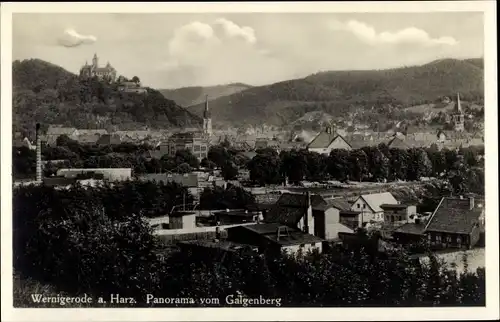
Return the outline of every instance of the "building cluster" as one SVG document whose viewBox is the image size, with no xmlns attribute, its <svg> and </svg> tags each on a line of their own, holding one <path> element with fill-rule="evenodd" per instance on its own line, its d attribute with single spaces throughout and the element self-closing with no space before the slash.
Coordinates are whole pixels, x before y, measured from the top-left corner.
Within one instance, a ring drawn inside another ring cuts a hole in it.
<svg viewBox="0 0 500 322">
<path fill-rule="evenodd" d="M 249 209 L 217 210 L 206 212 L 193 210 L 178 212 L 155 221 L 156 233 L 167 243 L 180 243 L 182 247 L 200 250 L 211 248 L 227 251 L 244 248 L 260 252 L 286 251 L 292 254 L 314 250 L 321 252 L 327 245 L 347 243 L 357 236 L 356 230 L 363 228 L 369 231 L 379 231 L 384 240 L 400 246 L 421 242 L 428 243 L 433 249 L 469 249 L 477 245 L 484 230 L 484 213 L 483 200 L 475 201 L 473 197 L 467 198 L 444 197 L 432 214 L 418 214 L 415 205 L 399 203 L 389 192 L 360 195 L 353 203 L 343 198 L 328 199 L 308 193 L 283 193 L 273 205 L 249 207 Z M 182 225 L 177 224 L 179 215 L 183 218 Z"/>
<path fill-rule="evenodd" d="M 92 64 L 85 63 L 80 69 L 79 77 L 82 79 L 87 79 L 96 77 L 100 80 L 105 80 L 114 83 L 116 82 L 118 86 L 118 90 L 123 92 L 132 93 L 142 94 L 147 92 L 146 88 L 142 87 L 139 81 L 132 81 L 126 80 L 123 76 L 117 77 L 117 72 L 115 68 L 108 62 L 104 67 L 99 66 L 99 57 L 95 53 L 92 60 Z"/>
</svg>

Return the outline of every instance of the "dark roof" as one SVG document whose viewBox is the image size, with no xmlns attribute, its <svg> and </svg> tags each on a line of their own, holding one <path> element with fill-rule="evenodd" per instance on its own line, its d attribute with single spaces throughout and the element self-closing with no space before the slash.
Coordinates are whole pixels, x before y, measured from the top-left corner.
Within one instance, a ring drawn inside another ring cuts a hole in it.
<svg viewBox="0 0 500 322">
<path fill-rule="evenodd" d="M 396 136 L 395 136 L 389 141 L 388 146 L 390 148 L 406 149 L 410 147 L 409 146 L 405 141 L 400 138 Z"/>
<path fill-rule="evenodd" d="M 425 230 L 425 225 L 421 224 L 411 223 L 406 223 L 394 230 L 393 233 L 399 233 L 417 235 L 423 235 Z"/>
<path fill-rule="evenodd" d="M 143 174 L 138 178 L 143 181 L 147 181 L 164 182 L 164 183 L 171 182 L 175 182 L 183 186 L 190 188 L 198 187 L 198 176 L 195 174 L 173 174 L 173 175 L 162 173 L 164 174 L 149 173 L 151 174 Z"/>
<path fill-rule="evenodd" d="M 230 210 L 228 211 L 222 211 L 214 212 L 214 215 L 218 215 L 237 216 L 252 217 L 258 214 L 254 212 L 247 212 L 243 210 Z"/>
<path fill-rule="evenodd" d="M 307 208 L 307 194 L 301 194 L 283 193 L 276 203 L 267 214 L 265 218 L 266 222 L 278 223 L 295 226 L 304 215 Z M 319 195 L 311 195 L 311 205 L 313 210 L 324 211 L 326 206 L 328 206 L 327 202 Z"/>
<path fill-rule="evenodd" d="M 351 207 L 350 203 L 346 200 L 341 198 L 335 198 L 337 199 L 332 199 L 327 201 L 328 204 L 332 207 L 337 209 L 341 211 L 349 211 Z"/>
<path fill-rule="evenodd" d="M 350 146 L 352 147 L 346 139 L 332 130 L 333 131 L 323 131 L 318 134 L 307 146 L 307 148 L 327 148 L 334 141 L 338 138 L 339 138 L 344 141 Z"/>
<path fill-rule="evenodd" d="M 443 198 L 428 222 L 425 231 L 457 233 L 464 234 L 469 234 L 475 226 L 479 224 L 479 218 L 484 208 L 477 208 L 470 209 L 469 199 L 462 199 L 445 197 Z"/>
<path fill-rule="evenodd" d="M 178 246 L 183 246 L 198 247 L 203 248 L 218 249 L 226 251 L 230 251 L 234 252 L 243 249 L 255 249 L 255 246 L 244 244 L 236 243 L 231 241 L 223 240 L 218 241 L 206 240 L 193 240 L 189 241 L 182 241 L 178 242 Z"/>
<path fill-rule="evenodd" d="M 404 209 L 408 207 L 408 205 L 402 204 L 384 204 L 380 205 L 380 208 L 385 209 Z"/>
<path fill-rule="evenodd" d="M 353 216 L 360 214 L 362 212 L 347 210 L 341 210 L 339 213 L 340 215 Z"/>
<path fill-rule="evenodd" d="M 280 234 L 280 238 L 278 240 L 278 228 L 283 227 L 280 223 L 268 223 L 266 224 L 257 224 L 253 225 L 239 226 L 243 229 L 246 229 L 258 234 L 272 242 L 281 246 L 300 245 L 300 244 L 315 243 L 323 241 L 322 239 L 313 235 L 305 233 L 295 228 L 287 227 L 288 234 L 282 230 L 282 234 Z"/>
<path fill-rule="evenodd" d="M 190 211 L 178 211 L 174 212 L 168 215 L 171 217 L 181 217 L 185 216 L 192 215 L 196 214 L 196 212 Z"/>
<path fill-rule="evenodd" d="M 49 177 L 47 178 L 43 178 L 42 182 L 43 182 L 44 185 L 49 186 L 65 186 L 70 185 L 76 183 L 76 178 L 56 177 Z"/>
</svg>

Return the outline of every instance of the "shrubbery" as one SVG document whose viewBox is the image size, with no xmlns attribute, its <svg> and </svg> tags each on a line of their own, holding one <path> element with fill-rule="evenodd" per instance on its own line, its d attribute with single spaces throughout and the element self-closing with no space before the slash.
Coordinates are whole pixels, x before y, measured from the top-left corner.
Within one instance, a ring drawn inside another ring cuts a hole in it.
<svg viewBox="0 0 500 322">
<path fill-rule="evenodd" d="M 140 305 L 145 305 L 145 293 L 151 293 L 158 297 L 219 297 L 223 306 L 225 295 L 240 293 L 248 297 L 282 297 L 282 306 L 356 306 L 385 305 L 389 306 L 466 305 L 484 305 L 484 270 L 458 275 L 432 259 L 429 265 L 420 265 L 402 253 L 391 257 L 381 257 L 363 242 L 355 248 L 347 249 L 340 248 L 327 250 L 324 254 L 310 254 L 298 261 L 288 256 L 262 256 L 249 252 L 223 253 L 219 251 L 183 252 L 164 248 L 154 236 L 148 223 L 142 220 L 148 209 L 167 209 L 180 198 L 181 189 L 175 185 L 159 186 L 154 184 L 129 182 L 111 187 L 86 188 L 76 186 L 68 190 L 59 190 L 43 186 L 27 186 L 14 189 L 14 268 L 21 276 L 30 278 L 70 294 L 87 294 L 109 298 L 110 293 L 136 297 Z"/>
</svg>

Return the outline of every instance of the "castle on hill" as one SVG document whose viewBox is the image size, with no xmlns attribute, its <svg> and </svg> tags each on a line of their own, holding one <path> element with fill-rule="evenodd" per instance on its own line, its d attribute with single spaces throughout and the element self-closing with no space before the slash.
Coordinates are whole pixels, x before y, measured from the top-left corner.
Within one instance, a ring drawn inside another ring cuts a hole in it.
<svg viewBox="0 0 500 322">
<path fill-rule="evenodd" d="M 112 67 L 108 61 L 105 67 L 99 67 L 99 59 L 95 53 L 91 63 L 93 64 L 89 65 L 86 61 L 80 70 L 80 78 L 86 78 L 97 77 L 102 80 L 103 79 L 108 79 L 112 81 L 115 81 L 117 73 L 115 68 Z"/>
</svg>

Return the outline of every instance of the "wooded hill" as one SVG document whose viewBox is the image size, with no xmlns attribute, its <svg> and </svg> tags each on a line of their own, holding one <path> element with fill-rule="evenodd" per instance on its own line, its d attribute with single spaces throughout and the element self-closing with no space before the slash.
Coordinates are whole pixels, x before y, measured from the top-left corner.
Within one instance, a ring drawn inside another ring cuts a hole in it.
<svg viewBox="0 0 500 322">
<path fill-rule="evenodd" d="M 442 59 L 424 65 L 383 70 L 338 71 L 321 72 L 303 78 L 284 81 L 269 85 L 249 88 L 240 92 L 210 100 L 213 122 L 218 123 L 248 124 L 253 125 L 265 123 L 275 125 L 289 124 L 306 113 L 313 111 L 323 111 L 334 116 L 345 115 L 345 112 L 357 109 L 370 109 L 374 106 L 389 105 L 396 107 L 406 107 L 435 102 L 445 96 L 454 97 L 458 91 L 463 101 L 481 101 L 484 94 L 483 59 L 470 59 L 464 60 Z M 187 108 L 200 116 L 204 105 L 201 103 Z"/>
<path fill-rule="evenodd" d="M 81 80 L 74 74 L 56 65 L 37 59 L 26 60 L 13 62 L 13 124 L 14 131 L 29 131 L 37 121 L 43 124 L 60 124 L 82 128 L 103 128 L 114 125 L 120 129 L 134 129 L 146 127 L 157 128 L 165 128 L 187 126 L 199 126 L 201 119 L 178 105 L 174 101 L 164 98 L 161 93 L 151 88 L 147 88 L 147 94 L 126 93 L 118 91 L 117 85 L 95 79 Z"/>
<path fill-rule="evenodd" d="M 203 87 L 199 86 L 185 87 L 174 89 L 160 89 L 159 92 L 163 94 L 167 99 L 171 99 L 181 106 L 189 106 L 199 104 L 205 102 L 207 94 L 210 101 L 218 98 L 234 94 L 250 88 L 253 86 L 241 83 L 231 83 L 233 84 L 222 85 Z"/>
</svg>

